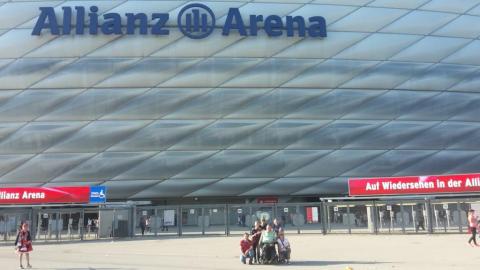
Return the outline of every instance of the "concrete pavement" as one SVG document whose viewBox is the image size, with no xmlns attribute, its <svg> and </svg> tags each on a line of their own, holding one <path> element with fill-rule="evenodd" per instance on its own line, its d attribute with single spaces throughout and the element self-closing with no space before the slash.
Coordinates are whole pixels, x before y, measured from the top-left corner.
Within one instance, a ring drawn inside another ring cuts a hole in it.
<svg viewBox="0 0 480 270">
<path fill-rule="evenodd" d="M 473 248 L 467 245 L 467 235 L 352 235 L 316 235 L 291 235 L 287 236 L 292 244 L 292 264 L 280 267 L 287 269 L 345 269 L 349 266 L 355 270 L 402 269 L 434 269 L 438 270 L 449 269 L 470 269 L 477 268 L 480 262 L 480 248 Z M 34 269 L 70 270 L 93 269 L 103 270 L 170 269 L 274 269 L 279 266 L 244 265 L 239 262 L 239 237 L 187 237 L 104 242 L 88 242 L 61 244 L 35 245 L 31 256 Z M 14 253 L 13 246 L 0 246 L 0 270 L 18 269 L 18 258 Z"/>
</svg>

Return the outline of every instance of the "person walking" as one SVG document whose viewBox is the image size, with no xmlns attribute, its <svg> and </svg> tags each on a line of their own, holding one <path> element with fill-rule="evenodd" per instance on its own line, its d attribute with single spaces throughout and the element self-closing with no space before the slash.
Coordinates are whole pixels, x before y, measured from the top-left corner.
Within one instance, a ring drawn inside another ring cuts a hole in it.
<svg viewBox="0 0 480 270">
<path fill-rule="evenodd" d="M 33 249 L 32 244 L 32 239 L 30 234 L 29 227 L 27 223 L 21 223 L 21 228 L 17 235 L 15 242 L 15 247 L 16 251 L 19 255 L 20 259 L 20 269 L 24 269 L 22 262 L 23 262 L 23 254 L 25 254 L 27 262 L 27 268 L 31 268 L 29 254 Z"/>
<path fill-rule="evenodd" d="M 469 210 L 468 219 L 469 225 L 469 229 L 471 233 L 471 237 L 469 238 L 468 242 L 472 247 L 474 246 L 478 246 L 477 242 L 476 241 L 477 228 L 478 224 L 477 218 L 473 209 L 471 209 Z M 473 246 L 472 244 L 472 240 L 474 244 Z"/>
</svg>

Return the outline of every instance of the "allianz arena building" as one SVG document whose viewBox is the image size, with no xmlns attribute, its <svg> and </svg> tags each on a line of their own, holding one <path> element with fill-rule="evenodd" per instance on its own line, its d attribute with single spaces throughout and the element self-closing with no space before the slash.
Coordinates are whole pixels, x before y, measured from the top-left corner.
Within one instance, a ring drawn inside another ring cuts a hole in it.
<svg viewBox="0 0 480 270">
<path fill-rule="evenodd" d="M 111 200 L 191 201 L 195 199 L 233 201 L 273 196 L 284 201 L 347 195 L 347 178 L 363 177 L 466 173 L 478 171 L 480 161 L 480 0 L 312 0 L 206 1 L 137 1 L 131 0 L 97 1 L 11 1 L 0 0 L 0 187 L 106 185 Z M 131 25 L 127 14 L 146 14 L 148 27 L 143 24 L 142 15 Z M 192 3 L 210 10 L 184 10 Z"/>
</svg>

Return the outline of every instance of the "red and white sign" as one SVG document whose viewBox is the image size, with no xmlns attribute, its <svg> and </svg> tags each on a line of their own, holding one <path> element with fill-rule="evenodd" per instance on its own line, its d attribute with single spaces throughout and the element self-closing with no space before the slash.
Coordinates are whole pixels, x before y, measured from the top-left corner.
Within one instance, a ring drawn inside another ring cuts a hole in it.
<svg viewBox="0 0 480 270">
<path fill-rule="evenodd" d="M 37 204 L 60 203 L 89 203 L 90 199 L 90 186 L 82 186 L 80 187 L 26 187 L 4 188 L 0 188 L 0 204 Z"/>
<path fill-rule="evenodd" d="M 349 179 L 349 196 L 364 196 L 387 195 L 403 195 L 426 194 L 449 193 L 469 193 L 480 192 L 480 173 L 474 174 L 445 175 L 441 176 L 417 176 L 395 177 L 369 178 Z"/>
</svg>

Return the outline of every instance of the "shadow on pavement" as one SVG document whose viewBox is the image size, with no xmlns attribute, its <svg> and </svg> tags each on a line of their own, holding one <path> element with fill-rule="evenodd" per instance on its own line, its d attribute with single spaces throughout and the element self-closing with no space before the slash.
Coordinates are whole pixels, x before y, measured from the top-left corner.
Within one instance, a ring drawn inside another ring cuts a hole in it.
<svg viewBox="0 0 480 270">
<path fill-rule="evenodd" d="M 40 269 L 59 270 L 135 270 L 137 269 L 131 268 L 42 268 Z"/>
<path fill-rule="evenodd" d="M 379 264 L 390 263 L 388 262 L 367 261 L 292 261 L 291 260 L 290 265 L 295 266 L 318 266 L 339 265 L 355 265 L 359 264 L 364 265 Z"/>
</svg>

